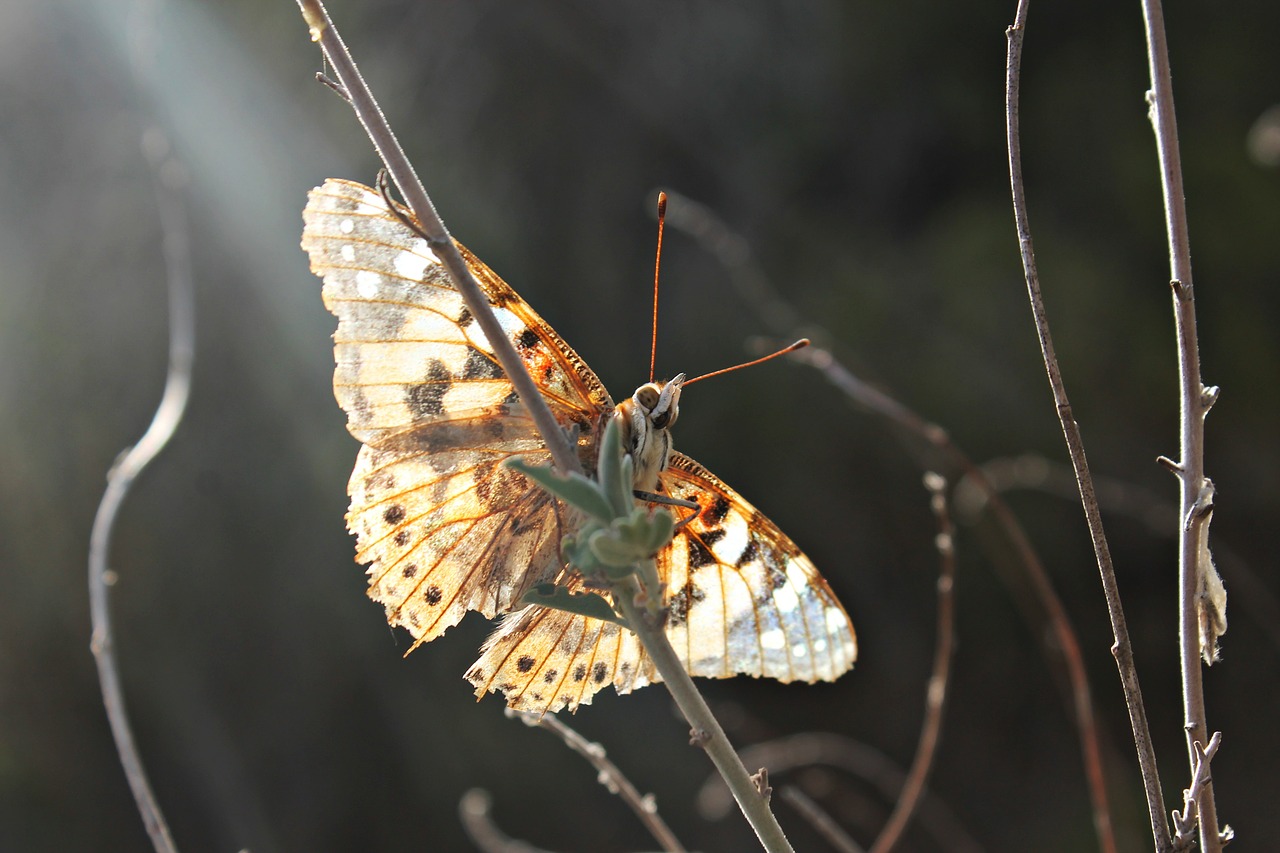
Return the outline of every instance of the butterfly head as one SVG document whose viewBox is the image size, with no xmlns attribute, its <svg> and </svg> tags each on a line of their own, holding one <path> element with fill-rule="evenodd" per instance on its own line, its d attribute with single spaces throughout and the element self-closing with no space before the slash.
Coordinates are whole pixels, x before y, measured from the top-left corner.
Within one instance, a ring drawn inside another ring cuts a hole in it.
<svg viewBox="0 0 1280 853">
<path fill-rule="evenodd" d="M 666 468 L 672 445 L 669 431 L 677 419 L 679 399 L 685 375 L 680 374 L 665 383 L 650 382 L 640 386 L 629 399 L 625 400 L 616 407 L 614 416 L 620 421 L 625 452 L 632 457 L 634 468 L 634 488 L 653 492 L 657 487 L 659 474 Z"/>
</svg>

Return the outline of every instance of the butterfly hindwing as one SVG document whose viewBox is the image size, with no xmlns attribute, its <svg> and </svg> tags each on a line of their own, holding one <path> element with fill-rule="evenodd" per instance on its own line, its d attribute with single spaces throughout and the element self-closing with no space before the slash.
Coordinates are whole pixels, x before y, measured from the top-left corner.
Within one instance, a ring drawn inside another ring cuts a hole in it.
<svg viewBox="0 0 1280 853">
<path fill-rule="evenodd" d="M 853 666 L 857 644 L 851 620 L 815 567 L 791 540 L 733 490 L 688 456 L 674 452 L 660 480 L 667 495 L 699 503 L 700 511 L 655 558 L 668 612 L 665 631 L 682 663 L 691 675 L 722 678 L 742 674 L 788 681 L 834 680 Z M 492 689 L 503 692 L 512 708 L 541 713 L 587 704 L 605 684 L 613 683 L 621 694 L 661 679 L 632 634 L 607 622 L 586 616 L 532 606 L 506 617 L 467 676 L 480 696 Z"/>
<path fill-rule="evenodd" d="M 311 192 L 304 214 L 303 248 L 310 254 L 312 270 L 324 279 L 324 304 L 340 320 L 335 337 L 335 395 L 348 416 L 348 429 L 364 444 L 350 480 L 348 526 L 357 536 L 357 560 L 369 564 L 370 596 L 385 605 L 390 622 L 407 627 L 419 643 L 433 639 L 472 609 L 491 617 L 512 610 L 530 585 L 560 572 L 558 549 L 567 521 L 565 508 L 500 463 L 519 454 L 535 464 L 546 459 L 545 445 L 498 364 L 491 347 L 428 242 L 389 209 L 379 192 L 349 181 L 331 180 Z M 562 425 L 577 427 L 584 452 L 589 456 L 595 424 L 613 405 L 601 383 L 570 347 L 508 286 L 473 255 L 458 246 L 499 320 Z"/>
<path fill-rule="evenodd" d="M 738 674 L 770 677 L 784 682 L 834 680 L 851 668 L 856 657 L 856 637 L 849 617 L 813 564 L 779 528 L 700 464 L 680 453 L 674 453 L 660 479 L 669 496 L 697 502 L 701 510 L 657 557 L 659 575 L 665 584 L 669 614 L 666 632 L 687 670 L 695 676 L 728 677 Z"/>
<path fill-rule="evenodd" d="M 481 657 L 466 674 L 479 698 L 489 691 L 501 691 L 512 709 L 536 713 L 554 713 L 565 707 L 574 712 L 580 704 L 590 704 L 594 694 L 610 683 L 622 694 L 660 679 L 635 635 L 610 621 L 534 605 L 507 616 L 481 650 Z M 581 590 L 580 577 L 562 579 L 571 590 Z"/>
</svg>

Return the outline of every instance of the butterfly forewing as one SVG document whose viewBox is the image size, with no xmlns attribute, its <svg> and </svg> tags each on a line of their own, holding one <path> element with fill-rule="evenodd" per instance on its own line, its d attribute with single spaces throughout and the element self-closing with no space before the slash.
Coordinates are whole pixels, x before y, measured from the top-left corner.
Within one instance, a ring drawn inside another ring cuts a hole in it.
<svg viewBox="0 0 1280 853">
<path fill-rule="evenodd" d="M 369 563 L 370 596 L 386 605 L 389 621 L 407 627 L 419 642 L 432 639 L 474 609 L 490 617 L 512 610 L 527 587 L 559 573 L 558 545 L 569 523 L 565 508 L 500 463 L 518 454 L 535 463 L 546 460 L 545 446 L 498 364 L 490 346 L 429 244 L 389 210 L 380 194 L 359 184 L 332 179 L 309 194 L 302 245 L 309 254 L 313 271 L 324 279 L 324 303 L 336 316 L 334 389 L 353 435 L 364 443 L 350 482 L 349 528 L 357 535 L 357 560 Z M 535 312 L 479 260 L 462 248 L 463 255 L 508 335 L 562 424 L 577 426 L 584 454 L 589 457 L 594 426 L 613 405 L 599 380 Z"/>
</svg>

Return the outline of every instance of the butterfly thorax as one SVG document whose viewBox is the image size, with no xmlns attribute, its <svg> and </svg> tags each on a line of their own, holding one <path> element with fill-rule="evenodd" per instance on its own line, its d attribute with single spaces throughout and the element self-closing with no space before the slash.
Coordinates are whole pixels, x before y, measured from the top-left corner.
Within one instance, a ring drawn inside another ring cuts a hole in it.
<svg viewBox="0 0 1280 853">
<path fill-rule="evenodd" d="M 633 488 L 653 493 L 658 490 L 660 473 L 666 469 L 672 448 L 670 429 L 677 419 L 679 398 L 685 375 L 680 374 L 666 383 L 649 382 L 637 388 L 633 395 L 616 406 L 613 417 L 617 419 L 621 428 L 624 451 L 632 458 L 634 469 Z"/>
</svg>

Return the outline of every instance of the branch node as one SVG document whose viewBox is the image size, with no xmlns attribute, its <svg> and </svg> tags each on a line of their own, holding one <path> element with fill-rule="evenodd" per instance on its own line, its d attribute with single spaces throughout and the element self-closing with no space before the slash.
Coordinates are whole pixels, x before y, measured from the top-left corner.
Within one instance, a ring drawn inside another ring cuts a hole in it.
<svg viewBox="0 0 1280 853">
<path fill-rule="evenodd" d="M 772 789 L 768 781 L 768 773 L 767 768 L 762 767 L 756 773 L 751 775 L 751 780 L 760 796 L 768 803 L 771 799 Z"/>
<path fill-rule="evenodd" d="M 1176 298 L 1181 302 L 1188 303 L 1194 301 L 1194 289 L 1191 283 L 1185 283 L 1177 279 L 1172 279 L 1170 285 Z"/>
<path fill-rule="evenodd" d="M 1186 529 L 1190 529 L 1195 522 L 1208 516 L 1214 509 L 1215 486 L 1208 477 L 1202 479 L 1201 489 L 1189 510 L 1185 521 Z"/>
<path fill-rule="evenodd" d="M 348 103 L 351 103 L 351 98 L 347 90 L 342 84 L 326 75 L 322 72 L 316 72 L 316 80 L 320 83 L 328 88 Z"/>
<path fill-rule="evenodd" d="M 1168 457 L 1161 455 L 1156 458 L 1156 462 L 1164 467 L 1172 473 L 1178 476 L 1185 472 L 1183 466 L 1179 463 L 1174 461 Z"/>
<path fill-rule="evenodd" d="M 1202 386 L 1200 402 L 1201 404 L 1201 416 L 1204 417 L 1218 400 L 1220 389 L 1218 386 Z"/>
<path fill-rule="evenodd" d="M 690 745 L 702 748 L 709 742 L 711 737 L 708 731 L 701 729 L 694 728 L 690 730 Z"/>
</svg>

